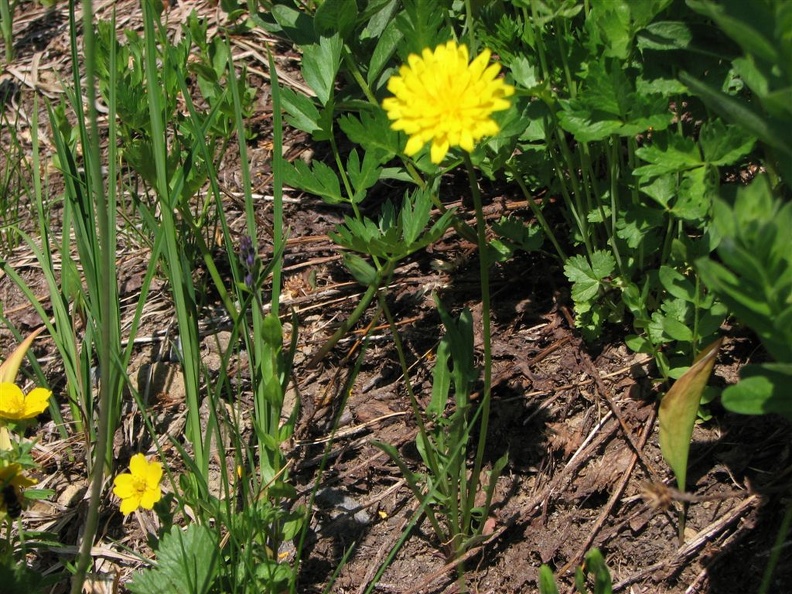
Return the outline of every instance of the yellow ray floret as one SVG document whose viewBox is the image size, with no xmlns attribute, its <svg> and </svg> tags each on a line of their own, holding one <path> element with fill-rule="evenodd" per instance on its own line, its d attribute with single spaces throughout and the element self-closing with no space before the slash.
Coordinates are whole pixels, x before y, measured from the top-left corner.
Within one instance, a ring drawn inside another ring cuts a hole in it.
<svg viewBox="0 0 792 594">
<path fill-rule="evenodd" d="M 500 64 L 488 65 L 491 53 L 486 49 L 470 63 L 467 46 L 450 41 L 434 50 L 424 49 L 421 55 L 411 54 L 407 63 L 388 81 L 388 89 L 394 96 L 383 100 L 383 107 L 392 121 L 391 128 L 405 132 L 409 137 L 404 153 L 411 157 L 431 141 L 430 157 L 433 163 L 440 163 L 451 147 L 459 147 L 470 153 L 482 137 L 497 134 L 500 126 L 491 118 L 493 112 L 510 108 L 509 98 L 515 89 L 496 76 L 500 70 Z"/>
</svg>

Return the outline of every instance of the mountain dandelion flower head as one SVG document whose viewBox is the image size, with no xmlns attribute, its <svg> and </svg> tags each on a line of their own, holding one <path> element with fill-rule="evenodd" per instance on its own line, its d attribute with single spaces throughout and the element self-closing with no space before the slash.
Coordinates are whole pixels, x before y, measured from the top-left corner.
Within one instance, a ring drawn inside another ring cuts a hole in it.
<svg viewBox="0 0 792 594">
<path fill-rule="evenodd" d="M 409 138 L 405 148 L 405 154 L 412 157 L 431 140 L 430 158 L 433 163 L 439 164 L 451 147 L 459 147 L 470 153 L 481 138 L 497 134 L 500 126 L 492 119 L 493 112 L 510 108 L 509 98 L 515 89 L 497 77 L 501 67 L 497 63 L 488 65 L 491 52 L 485 49 L 470 63 L 467 46 L 450 41 L 432 50 L 425 48 L 421 55 L 411 54 L 406 65 L 401 66 L 398 75 L 391 76 L 387 88 L 394 96 L 383 100 L 383 107 L 392 123 L 392 129 L 404 132 Z"/>
<path fill-rule="evenodd" d="M 125 516 L 140 508 L 151 510 L 156 502 L 160 500 L 162 496 L 160 482 L 163 472 L 162 465 L 157 461 L 148 462 L 143 454 L 137 453 L 130 460 L 129 468 L 130 472 L 118 475 L 114 481 L 113 493 L 121 499 L 120 510 Z"/>
</svg>

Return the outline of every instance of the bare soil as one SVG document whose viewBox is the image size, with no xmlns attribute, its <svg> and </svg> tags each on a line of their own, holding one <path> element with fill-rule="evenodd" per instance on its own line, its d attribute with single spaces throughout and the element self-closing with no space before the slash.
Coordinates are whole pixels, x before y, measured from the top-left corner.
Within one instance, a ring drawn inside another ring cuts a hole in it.
<svg viewBox="0 0 792 594">
<path fill-rule="evenodd" d="M 687 525 L 680 545 L 675 484 L 658 448 L 656 370 L 646 356 L 632 354 L 621 342 L 626 329 L 616 328 L 597 344 L 585 344 L 576 329 L 560 264 L 546 253 L 519 256 L 492 269 L 494 385 L 487 457 L 490 464 L 507 452 L 509 462 L 498 482 L 489 540 L 463 559 L 467 584 L 472 592 L 537 592 L 538 567 L 545 562 L 557 570 L 563 591 L 571 592 L 572 574 L 590 547 L 599 547 L 606 557 L 617 592 L 736 594 L 755 590 L 762 578 L 790 490 L 790 426 L 781 419 L 738 417 L 715 408 L 713 418 L 695 428 L 689 476 Z M 352 551 L 330 591 L 362 594 L 418 507 L 396 468 L 372 441 L 392 443 L 418 467 L 414 441 L 416 428 L 389 330 L 375 327 L 357 380 L 346 402 L 341 391 L 372 318 L 366 318 L 315 367 L 308 362 L 358 302 L 362 291 L 341 265 L 340 251 L 326 236 L 345 214 L 314 197 L 287 192 L 284 311 L 296 311 L 299 321 L 294 393 L 302 404 L 298 430 L 289 451 L 302 502 L 307 502 L 329 437 L 337 425 L 312 517 L 310 542 L 299 567 L 299 592 L 323 592 L 346 551 Z M 481 322 L 476 247 L 451 233 L 398 269 L 388 294 L 413 371 L 413 386 L 422 400 L 430 395 L 432 354 L 442 330 L 431 296 L 436 291 L 450 309 L 471 308 L 477 328 Z M 0 75 L 4 116 L 2 167 L 16 155 L 7 126 L 15 126 L 22 153 L 30 150 L 30 122 L 37 94 L 43 151 L 51 157 L 44 98 L 59 102 L 70 75 L 67 7 L 61 3 L 50 9 L 25 3 L 15 22 L 17 58 Z M 87 503 L 81 435 L 64 442 L 45 414 L 35 453 L 41 464 L 40 484 L 56 494 L 26 510 L 23 521 L 29 529 L 51 531 L 64 545 L 77 545 Z M 250 127 L 256 132 L 250 148 L 262 259 L 267 259 L 271 242 L 270 163 L 272 145 L 267 66 L 255 50 L 270 42 L 284 83 L 299 86 L 298 56 L 292 48 L 258 31 L 232 37 L 234 51 L 261 91 Z M 129 373 L 135 384 L 148 386 L 160 430 L 177 433 L 185 411 L 177 364 L 164 355 L 175 336 L 175 318 L 166 283 L 157 282 L 148 296 L 141 344 Z M 383 575 L 376 591 L 400 593 L 457 592 L 456 567 L 440 554 L 441 545 L 425 523 L 418 526 Z M 116 572 L 124 579 L 139 564 L 125 547 L 150 555 L 145 536 L 155 520 L 143 513 L 123 520 L 108 491 L 95 556 L 94 591 L 113 591 Z M 762 355 L 754 338 L 729 326 L 713 381 L 721 386 L 735 381 L 741 365 Z M 148 259 L 142 246 L 122 243 L 119 262 L 122 314 L 128 320 Z M 40 318 L 7 275 L 0 274 L 0 300 L 5 318 L 23 335 L 42 325 Z M 220 168 L 230 225 L 242 235 L 244 227 L 238 155 L 229 152 Z M 6 265 L 20 274 L 47 308 L 49 296 L 32 249 L 22 243 L 4 254 Z M 514 188 L 482 182 L 490 220 L 508 213 L 532 216 Z M 120 461 L 150 444 L 130 402 L 113 446 Z M 216 318 L 221 304 L 208 291 L 202 321 L 208 330 L 203 349 L 209 369 L 219 365 L 218 346 L 229 339 Z M 63 367 L 49 338 L 40 338 L 34 349 L 66 416 Z M 221 25 L 225 16 L 207 2 L 173 2 L 167 16 L 174 32 L 192 9 Z M 120 28 L 140 28 L 139 5 L 126 1 L 98 5 L 100 18 L 116 9 Z M 317 157 L 323 151 L 301 133 L 289 130 L 284 142 L 288 159 Z M 66 550 L 42 550 L 28 561 L 43 572 L 54 572 L 73 559 Z M 792 549 L 784 547 L 771 592 L 792 592 Z M 52 196 L 53 231 L 59 234 L 58 179 L 55 170 L 44 162 Z M 448 203 L 469 212 L 462 185 L 450 178 L 444 196 Z M 373 213 L 384 198 L 400 195 L 401 189 L 382 186 L 364 206 Z M 19 227 L 35 231 L 32 207 L 23 199 Z M 6 354 L 16 343 L 10 330 L 0 330 L 0 345 Z M 237 255 L 217 252 L 218 262 Z"/>
</svg>

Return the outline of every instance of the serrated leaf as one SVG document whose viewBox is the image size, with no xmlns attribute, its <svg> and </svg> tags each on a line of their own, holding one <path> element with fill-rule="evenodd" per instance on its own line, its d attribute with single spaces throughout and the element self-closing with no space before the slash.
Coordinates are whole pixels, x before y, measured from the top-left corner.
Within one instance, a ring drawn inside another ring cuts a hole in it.
<svg viewBox="0 0 792 594">
<path fill-rule="evenodd" d="M 731 125 L 727 126 L 719 120 L 712 120 L 702 126 L 699 136 L 699 142 L 702 149 L 704 160 L 713 165 L 717 166 L 732 165 L 751 152 L 756 141 L 752 135 L 746 134 L 744 130 L 736 126 Z"/>
<path fill-rule="evenodd" d="M 702 166 L 703 164 L 699 150 L 696 144 L 692 139 L 673 133 L 655 135 L 653 144 L 636 149 L 636 156 L 648 164 L 636 168 L 632 173 L 637 177 L 647 179 L 666 174 L 679 172 Z"/>
<path fill-rule="evenodd" d="M 612 274 L 616 266 L 615 259 L 610 252 L 600 250 L 592 254 L 591 263 L 584 255 L 579 255 L 569 258 L 565 264 L 564 269 L 565 275 L 573 284 L 572 292 L 575 303 L 591 301 L 599 292 L 601 281 Z"/>
<path fill-rule="evenodd" d="M 706 223 L 711 206 L 717 183 L 714 170 L 709 167 L 701 167 L 684 172 L 678 190 L 678 196 L 671 212 L 678 218 L 701 227 Z"/>
<path fill-rule="evenodd" d="M 313 100 L 305 95 L 299 94 L 288 88 L 280 88 L 281 105 L 286 112 L 288 122 L 294 127 L 310 134 L 317 140 L 322 140 L 316 135 L 322 130 L 321 115 Z"/>
<path fill-rule="evenodd" d="M 701 351 L 688 371 L 676 381 L 661 402 L 659 411 L 660 441 L 661 450 L 665 459 L 675 474 L 679 490 L 685 491 L 687 467 L 690 443 L 702 393 L 710 377 L 722 339 L 718 339 Z"/>
<path fill-rule="evenodd" d="M 510 62 L 509 66 L 509 70 L 515 82 L 524 89 L 530 92 L 531 90 L 542 86 L 541 78 L 536 64 L 525 56 L 520 55 Z"/>
<path fill-rule="evenodd" d="M 402 235 L 406 246 L 412 246 L 418 239 L 429 221 L 432 204 L 429 192 L 429 190 L 419 190 L 405 197 L 400 214 L 400 221 L 402 229 Z"/>
<path fill-rule="evenodd" d="M 347 201 L 341 192 L 340 183 L 337 175 L 330 167 L 319 161 L 313 161 L 313 169 L 301 160 L 297 160 L 292 164 L 287 164 L 284 168 L 284 183 L 294 188 L 300 189 L 320 197 L 329 204 L 336 204 Z"/>
<path fill-rule="evenodd" d="M 340 65 L 343 42 L 339 32 L 330 37 L 321 36 L 318 44 L 303 46 L 302 67 L 303 77 L 308 85 L 316 94 L 321 104 L 325 105 L 329 102 L 334 90 L 335 79 Z"/>
<path fill-rule="evenodd" d="M 401 151 L 402 142 L 398 133 L 390 128 L 390 123 L 384 111 L 379 109 L 374 111 L 362 111 L 358 116 L 346 115 L 339 118 L 338 123 L 342 131 L 346 134 L 350 141 L 361 146 L 368 153 L 373 153 L 372 156 L 376 157 L 380 164 L 390 160 Z"/>
<path fill-rule="evenodd" d="M 664 222 L 664 217 L 662 211 L 656 208 L 648 208 L 638 205 L 631 205 L 627 210 L 620 212 L 616 224 L 616 233 L 618 237 L 624 240 L 631 249 L 637 249 L 640 245 L 645 252 L 649 252 L 656 248 L 658 241 L 657 232 Z"/>
<path fill-rule="evenodd" d="M 602 140 L 612 135 L 632 137 L 651 128 L 657 131 L 664 130 L 670 124 L 671 118 L 667 108 L 667 100 L 661 96 L 643 95 L 636 93 L 632 83 L 627 77 L 620 63 L 614 61 L 608 62 L 602 60 L 590 64 L 582 91 L 575 99 L 558 101 L 562 109 L 558 115 L 560 124 L 564 129 L 573 134 L 578 141 L 587 142 Z"/>
<path fill-rule="evenodd" d="M 433 47 L 444 40 L 439 37 L 438 32 L 443 25 L 444 10 L 437 10 L 437 3 L 433 0 L 403 0 L 404 10 L 398 14 L 396 20 L 398 28 L 404 35 L 405 43 L 400 52 L 404 58 L 410 53 L 420 54 L 424 48 Z"/>
<path fill-rule="evenodd" d="M 216 576 L 215 566 L 218 560 L 219 551 L 216 533 L 205 526 L 191 523 L 184 531 L 175 525 L 162 537 L 157 553 L 157 565 L 152 569 L 140 571 L 127 586 L 130 591 L 136 594 L 149 594 L 154 591 L 163 594 L 207 594 L 213 586 Z"/>
<path fill-rule="evenodd" d="M 381 170 L 378 166 L 378 162 L 371 152 L 365 151 L 362 164 L 360 161 L 357 150 L 353 149 L 349 156 L 347 164 L 347 171 L 350 181 L 355 192 L 354 202 L 358 203 L 365 198 L 367 190 L 373 186 L 379 179 Z"/>
</svg>

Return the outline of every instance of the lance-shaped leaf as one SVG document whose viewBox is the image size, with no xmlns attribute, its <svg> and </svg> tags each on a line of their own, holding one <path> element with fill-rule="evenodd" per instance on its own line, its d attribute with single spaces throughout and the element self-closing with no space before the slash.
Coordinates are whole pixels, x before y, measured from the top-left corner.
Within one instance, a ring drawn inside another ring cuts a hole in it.
<svg viewBox="0 0 792 594">
<path fill-rule="evenodd" d="M 6 383 L 15 383 L 16 377 L 20 366 L 28 350 L 37 336 L 46 328 L 43 326 L 28 336 L 0 366 L 0 382 Z"/>
<path fill-rule="evenodd" d="M 35 339 L 46 327 L 42 326 L 28 336 L 0 366 L 0 382 L 5 383 L 15 383 L 19 368 L 28 350 Z M 0 451 L 7 451 L 11 449 L 11 443 L 8 428 L 4 426 L 0 426 Z"/>
<path fill-rule="evenodd" d="M 690 369 L 681 377 L 674 384 L 662 400 L 659 412 L 660 433 L 659 438 L 662 454 L 675 474 L 679 491 L 685 491 L 686 475 L 691 438 L 702 394 L 711 374 L 722 338 L 715 341 L 700 352 Z"/>
</svg>

